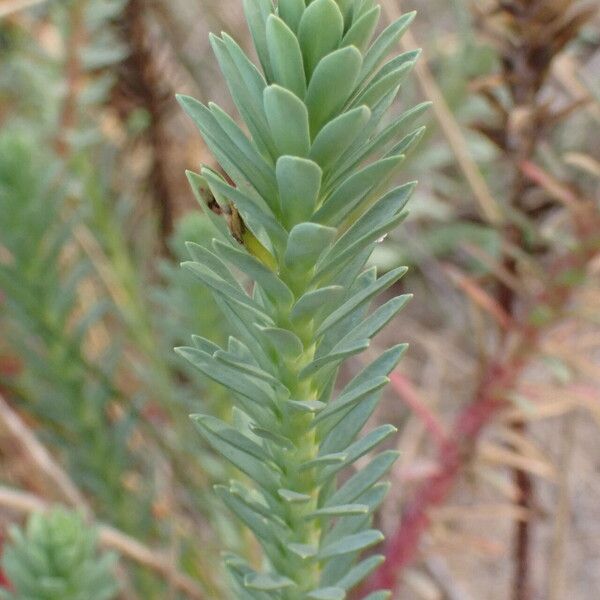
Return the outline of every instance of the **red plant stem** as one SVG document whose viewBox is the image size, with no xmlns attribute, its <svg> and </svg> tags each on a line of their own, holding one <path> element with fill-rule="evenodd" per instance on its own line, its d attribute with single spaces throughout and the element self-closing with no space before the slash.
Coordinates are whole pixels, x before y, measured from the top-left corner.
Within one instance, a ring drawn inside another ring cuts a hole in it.
<svg viewBox="0 0 600 600">
<path fill-rule="evenodd" d="M 435 441 L 439 449 L 443 449 L 448 441 L 448 435 L 444 427 L 437 417 L 425 404 L 412 384 L 406 377 L 399 373 L 395 372 L 390 375 L 390 382 L 392 387 L 416 416 L 422 421 L 426 429 Z"/>
<path fill-rule="evenodd" d="M 405 510 L 399 527 L 389 540 L 385 550 L 386 560 L 380 568 L 369 580 L 361 593 L 382 589 L 394 589 L 400 572 L 415 559 L 419 548 L 419 541 L 430 525 L 429 511 L 443 503 L 451 491 L 457 478 L 463 469 L 472 447 L 485 427 L 507 403 L 504 398 L 505 391 L 513 388 L 516 383 L 523 368 L 523 362 L 515 360 L 509 366 L 495 365 L 490 366 L 477 392 L 475 401 L 465 408 L 457 417 L 451 433 L 439 450 L 439 471 L 425 482 L 417 491 L 414 497 Z"/>
</svg>

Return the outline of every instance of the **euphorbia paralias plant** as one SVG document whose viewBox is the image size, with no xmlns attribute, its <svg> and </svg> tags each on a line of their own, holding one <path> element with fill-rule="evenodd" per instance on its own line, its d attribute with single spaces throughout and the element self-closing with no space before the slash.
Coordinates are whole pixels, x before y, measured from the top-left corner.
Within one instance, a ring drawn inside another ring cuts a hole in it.
<svg viewBox="0 0 600 600">
<path fill-rule="evenodd" d="M 336 392 L 337 371 L 346 360 L 367 350 L 372 338 L 405 306 L 408 296 L 395 297 L 370 311 L 371 302 L 405 275 L 403 266 L 380 275 L 367 262 L 376 244 L 405 218 L 405 206 L 415 183 L 393 184 L 408 149 L 421 137 L 422 127 L 410 132 L 405 127 L 426 108 L 424 103 L 394 118 L 385 118 L 419 51 L 388 57 L 415 15 L 407 13 L 372 40 L 380 19 L 380 7 L 372 0 L 245 0 L 244 8 L 260 64 L 256 66 L 229 35 L 211 36 L 212 46 L 246 129 L 213 103 L 206 106 L 188 96 L 178 98 L 222 168 L 222 172 L 206 167 L 187 176 L 214 229 L 214 239 L 188 245 L 192 260 L 184 265 L 211 289 L 234 333 L 225 349 L 202 337 L 192 336 L 193 345 L 177 350 L 201 371 L 230 390 L 234 406 L 231 424 L 205 414 L 193 416 L 205 439 L 247 477 L 216 488 L 216 493 L 254 534 L 264 550 L 264 566 L 257 571 L 242 558 L 231 554 L 225 559 L 239 599 L 340 600 L 384 560 L 375 554 L 361 560 L 362 551 L 380 543 L 384 536 L 372 526 L 372 517 L 389 487 L 381 481 L 396 459 L 395 451 L 373 452 L 396 429 L 389 424 L 361 434 L 406 346 L 401 344 L 386 350 Z M 339 486 L 338 474 L 369 453 L 373 457 Z M 368 595 L 369 600 L 389 597 L 384 590 Z"/>
</svg>

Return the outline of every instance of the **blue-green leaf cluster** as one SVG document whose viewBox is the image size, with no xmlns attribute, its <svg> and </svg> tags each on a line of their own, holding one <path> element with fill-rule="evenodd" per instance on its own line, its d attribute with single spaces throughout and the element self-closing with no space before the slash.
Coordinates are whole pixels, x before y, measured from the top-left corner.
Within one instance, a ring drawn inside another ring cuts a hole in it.
<svg viewBox="0 0 600 600">
<path fill-rule="evenodd" d="M 229 35 L 211 36 L 211 42 L 245 128 L 212 103 L 205 105 L 187 96 L 178 98 L 222 168 L 222 172 L 206 167 L 188 179 L 215 229 L 212 243 L 189 244 L 191 260 L 183 265 L 211 289 L 234 334 L 223 347 L 195 334 L 192 345 L 177 351 L 208 377 L 228 388 L 235 403 L 233 425 L 207 415 L 194 415 L 194 421 L 207 442 L 247 477 L 216 488 L 217 497 L 253 532 L 264 550 L 265 564 L 259 572 L 239 555 L 225 557 L 237 597 L 246 600 L 342 599 L 384 560 L 378 554 L 361 560 L 362 553 L 383 541 L 382 533 L 372 527 L 373 517 L 389 486 L 381 481 L 397 459 L 395 451 L 376 452 L 376 448 L 396 430 L 389 425 L 361 434 L 406 346 L 400 343 L 370 362 L 336 394 L 338 369 L 347 360 L 367 350 L 373 337 L 401 311 L 409 296 L 393 298 L 370 311 L 375 298 L 396 284 L 407 270 L 401 267 L 380 276 L 367 262 L 377 243 L 403 220 L 414 182 L 395 187 L 394 181 L 407 153 L 422 134 L 422 128 L 406 129 L 426 106 L 416 107 L 388 121 L 384 120 L 419 52 L 388 58 L 415 15 L 406 14 L 376 35 L 381 9 L 373 0 L 264 0 L 243 0 L 244 8 L 260 65 L 256 67 Z M 366 463 L 338 485 L 337 475 L 367 455 Z M 388 597 L 385 590 L 370 597 Z"/>
<path fill-rule="evenodd" d="M 102 554 L 98 551 L 96 530 L 77 513 L 58 508 L 46 514 L 37 513 L 31 516 L 25 529 L 13 526 L 10 531 L 10 542 L 5 547 L 1 561 L 2 567 L 11 585 L 11 591 L 0 591 L 0 598 L 7 600 L 112 600 L 119 591 L 113 573 L 116 557 L 112 552 Z"/>
</svg>

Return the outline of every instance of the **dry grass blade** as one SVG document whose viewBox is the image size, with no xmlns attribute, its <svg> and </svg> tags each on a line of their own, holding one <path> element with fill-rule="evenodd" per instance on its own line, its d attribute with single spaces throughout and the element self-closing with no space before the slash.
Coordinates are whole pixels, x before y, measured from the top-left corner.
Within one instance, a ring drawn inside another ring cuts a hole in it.
<svg viewBox="0 0 600 600">
<path fill-rule="evenodd" d="M 548 193 L 552 197 L 561 203 L 567 208 L 571 210 L 575 213 L 581 214 L 585 209 L 577 195 L 570 189 L 537 165 L 530 161 L 524 161 L 521 165 L 521 170 L 525 175 Z"/>
<path fill-rule="evenodd" d="M 531 512 L 513 504 L 480 504 L 473 506 L 445 506 L 434 509 L 430 514 L 437 521 L 457 521 L 461 520 L 467 522 L 474 520 L 492 520 L 499 519 L 520 520 L 524 521 L 530 518 Z"/>
<path fill-rule="evenodd" d="M 66 502 L 89 514 L 90 509 L 85 499 L 66 473 L 58 464 L 20 417 L 9 405 L 0 394 L 0 424 L 16 441 L 22 448 L 32 465 L 37 469 L 55 486 L 56 490 Z"/>
<path fill-rule="evenodd" d="M 549 480 L 555 481 L 557 477 L 556 469 L 546 461 L 524 456 L 519 452 L 512 451 L 506 448 L 488 442 L 481 444 L 479 451 L 479 458 L 492 464 L 506 466 L 524 471 Z"/>
<path fill-rule="evenodd" d="M 458 288 L 459 288 L 468 296 L 471 301 L 485 312 L 494 318 L 494 319 L 503 329 L 507 330 L 511 328 L 512 324 L 511 318 L 497 300 L 490 295 L 470 277 L 463 273 L 453 265 L 447 264 L 444 269 L 449 275 Z"/>
<path fill-rule="evenodd" d="M 600 179 L 600 161 L 588 154 L 573 152 L 568 152 L 563 157 L 564 163 L 578 169 L 596 178 Z"/>
<path fill-rule="evenodd" d="M 516 293 L 523 294 L 527 293 L 523 283 L 503 265 L 496 259 L 479 246 L 468 243 L 462 243 L 459 247 L 473 258 L 478 261 L 490 271 L 497 279 Z"/>
</svg>

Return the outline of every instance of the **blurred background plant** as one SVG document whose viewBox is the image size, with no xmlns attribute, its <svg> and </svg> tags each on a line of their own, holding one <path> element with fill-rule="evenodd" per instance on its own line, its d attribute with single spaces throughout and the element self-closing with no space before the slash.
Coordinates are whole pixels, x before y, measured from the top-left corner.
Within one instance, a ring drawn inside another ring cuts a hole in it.
<svg viewBox="0 0 600 600">
<path fill-rule="evenodd" d="M 400 459 L 393 474 L 394 488 L 377 518 L 388 537 L 386 566 L 372 580 L 396 586 L 394 599 L 593 600 L 600 583 L 600 441 L 600 52 L 600 24 L 594 4 L 562 0 L 384 1 L 386 18 L 416 8 L 420 18 L 402 42 L 406 49 L 424 47 L 416 84 L 405 96 L 407 105 L 431 99 L 426 141 L 410 157 L 406 172 L 421 179 L 407 226 L 380 245 L 374 259 L 381 270 L 410 263 L 412 276 L 402 284 L 418 297 L 381 341 L 382 347 L 409 338 L 412 345 L 375 420 L 397 424 Z M 0 0 L 0 524 L 2 528 L 58 501 L 98 520 L 100 544 L 121 554 L 117 574 L 122 598 L 227 598 L 219 551 L 226 546 L 256 562 L 257 548 L 213 498 L 212 483 L 228 479 L 229 469 L 198 438 L 187 418 L 189 412 L 209 412 L 227 419 L 227 397 L 171 353 L 193 331 L 214 339 L 227 339 L 222 317 L 205 289 L 179 269 L 184 240 L 205 241 L 206 223 L 189 192 L 184 170 L 212 160 L 174 101 L 176 91 L 234 110 L 208 46 L 208 31 L 230 30 L 250 48 L 239 0 Z"/>
<path fill-rule="evenodd" d="M 94 597 L 98 600 L 110 600 L 117 594 L 117 585 L 111 569 L 117 556 L 107 553 L 101 556 L 97 550 L 96 530 L 85 522 L 82 516 L 59 508 L 46 514 L 36 513 L 29 518 L 25 531 L 13 525 L 10 530 L 11 543 L 4 550 L 1 564 L 14 592 L 0 591 L 0 597 L 6 600 L 17 600 L 27 598 L 45 598 L 59 600 L 81 600 Z"/>
</svg>

